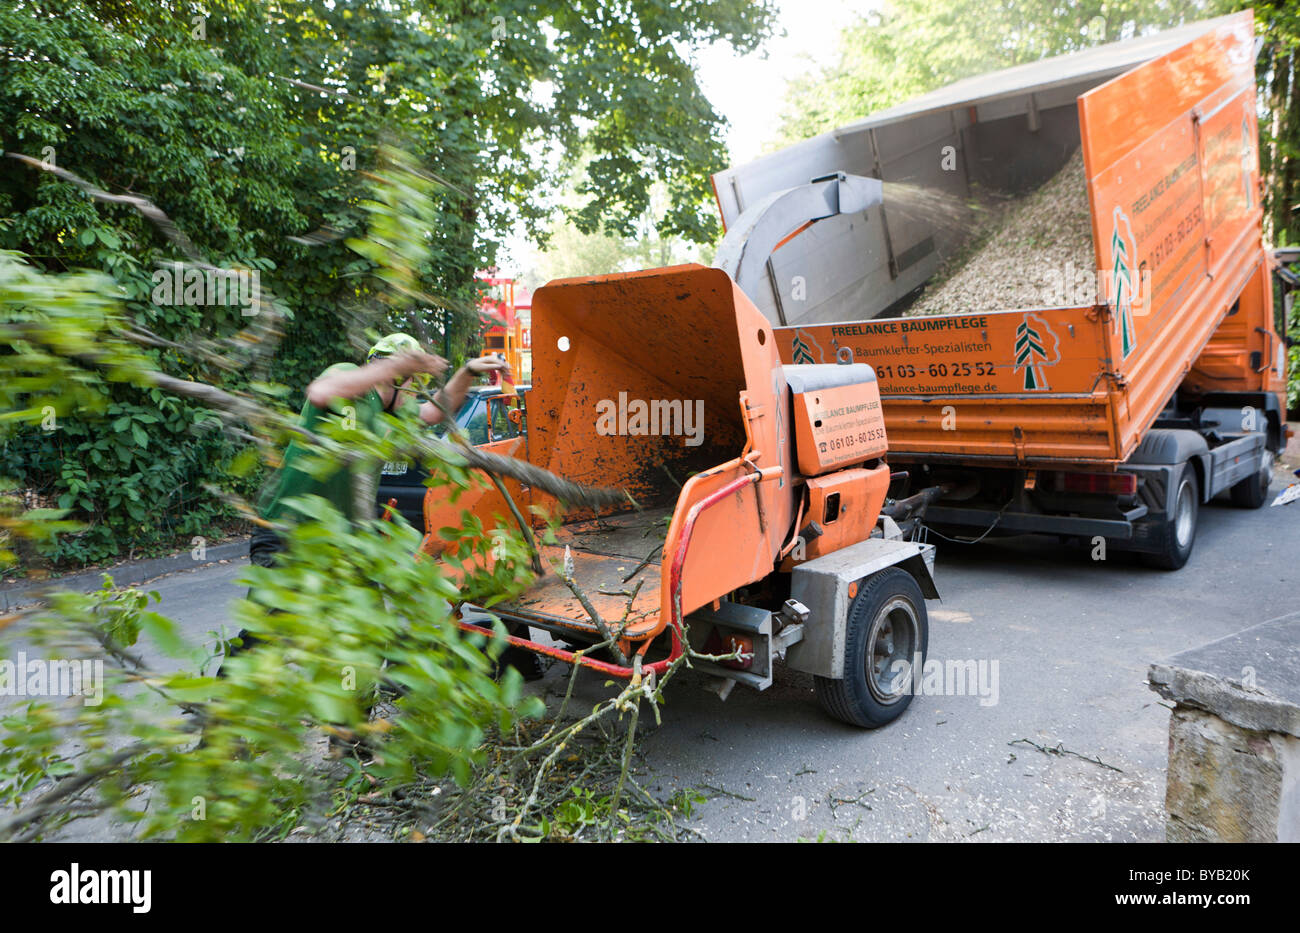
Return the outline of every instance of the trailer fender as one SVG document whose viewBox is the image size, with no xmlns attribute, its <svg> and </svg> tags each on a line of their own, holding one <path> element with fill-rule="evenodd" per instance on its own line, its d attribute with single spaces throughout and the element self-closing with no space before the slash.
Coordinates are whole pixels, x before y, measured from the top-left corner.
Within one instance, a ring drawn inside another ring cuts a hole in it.
<svg viewBox="0 0 1300 933">
<path fill-rule="evenodd" d="M 1149 504 L 1152 511 L 1167 513 L 1173 508 L 1172 498 L 1175 492 L 1169 479 L 1173 471 L 1189 460 L 1197 471 L 1202 501 L 1208 501 L 1208 480 L 1212 474 L 1212 464 L 1208 445 L 1204 437 L 1195 431 L 1162 428 L 1149 431 L 1126 462 L 1125 467 L 1134 467 L 1132 471 L 1158 480 L 1161 487 L 1159 501 Z"/>
<path fill-rule="evenodd" d="M 791 596 L 809 609 L 802 640 L 789 648 L 785 660 L 790 668 L 829 678 L 843 678 L 848 608 L 863 580 L 889 567 L 899 566 L 913 576 L 927 599 L 939 598 L 933 572 L 935 547 L 920 542 L 872 538 L 796 566 L 792 572 Z"/>
</svg>

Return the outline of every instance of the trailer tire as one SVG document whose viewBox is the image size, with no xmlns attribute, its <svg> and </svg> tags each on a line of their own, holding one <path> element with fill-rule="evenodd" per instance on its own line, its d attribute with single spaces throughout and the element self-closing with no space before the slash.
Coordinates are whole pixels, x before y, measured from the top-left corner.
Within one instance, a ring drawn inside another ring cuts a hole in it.
<svg viewBox="0 0 1300 933">
<path fill-rule="evenodd" d="M 866 728 L 875 728 L 888 724 L 904 712 L 912 700 L 910 667 L 899 673 L 894 662 L 904 659 L 910 666 L 918 654 L 923 664 L 928 646 L 928 617 L 922 592 L 911 574 L 899 567 L 891 567 L 869 578 L 850 605 L 846 621 L 844 678 L 836 679 L 817 676 L 814 680 L 818 702 L 829 715 L 846 723 Z"/>
<path fill-rule="evenodd" d="M 1235 507 L 1250 509 L 1259 509 L 1268 499 L 1269 487 L 1272 479 L 1273 456 L 1266 448 L 1261 455 L 1262 460 L 1260 472 L 1230 487 L 1230 498 Z"/>
<path fill-rule="evenodd" d="M 1184 463 L 1174 483 L 1173 508 L 1171 512 L 1159 526 L 1156 538 L 1160 550 L 1142 555 L 1144 559 L 1150 566 L 1167 570 L 1177 570 L 1184 566 L 1189 558 L 1193 547 L 1198 523 L 1200 495 L 1196 472 L 1190 463 Z"/>
</svg>

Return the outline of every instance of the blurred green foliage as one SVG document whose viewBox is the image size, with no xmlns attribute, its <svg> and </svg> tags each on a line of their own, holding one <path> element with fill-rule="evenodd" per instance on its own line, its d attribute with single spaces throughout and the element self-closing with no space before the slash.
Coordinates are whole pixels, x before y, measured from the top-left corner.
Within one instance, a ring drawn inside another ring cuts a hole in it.
<svg viewBox="0 0 1300 933">
<path fill-rule="evenodd" d="M 443 774 L 465 783 L 483 756 L 486 729 L 508 730 L 519 715 L 538 715 L 541 701 L 521 702 L 519 674 L 492 675 L 499 641 L 482 651 L 483 636 L 462 636 L 451 613 L 463 598 L 485 608 L 519 593 L 533 580 L 527 545 L 507 518 L 491 529 L 467 517 L 442 561 L 415 558 L 421 535 L 402 520 L 351 522 L 322 498 L 302 503 L 312 520 L 276 528 L 287 544 L 273 568 L 249 567 L 250 596 L 237 602 L 233 622 L 258 640 L 255 646 L 226 660 L 218 678 L 211 669 L 231 631 L 208 644 L 194 644 L 139 591 L 115 589 L 108 577 L 98 593 L 53 592 L 43 606 L 0 619 L 0 658 L 16 657 L 8 638 L 20 639 L 33 656 L 102 663 L 101 704 L 41 695 L 4 705 L 0 731 L 0 801 L 17 810 L 0 816 L 0 838 L 37 838 L 88 812 L 110 811 L 119 821 L 139 822 L 141 836 L 204 841 L 259 839 L 292 828 L 284 822 L 329 812 L 338 782 L 323 765 L 313 740 L 325 734 L 375 753 L 366 771 L 375 783 L 396 784 Z M 0 385 L 3 424 L 71 417 L 123 418 L 112 407 L 112 392 L 129 387 L 153 397 L 166 382 L 154 351 L 141 349 L 118 282 L 104 272 L 43 273 L 14 253 L 0 252 Z M 414 175 L 408 154 L 389 151 L 373 180 L 369 228 L 353 247 L 373 256 L 378 294 L 397 313 L 424 297 L 411 285 L 410 269 L 422 260 L 423 227 L 437 187 Z M 298 442 L 306 446 L 308 469 L 337 469 L 348 461 L 377 471 L 381 462 L 413 456 L 426 427 L 386 414 L 375 431 L 351 417 L 329 414 Z M 213 393 L 193 384 L 180 389 L 205 395 L 212 436 L 234 427 L 257 441 L 246 450 L 274 458 L 299 421 L 276 385 L 256 383 L 238 394 Z M 29 509 L 11 496 L 0 498 L 0 568 L 14 560 L 22 542 L 56 542 L 71 533 L 63 510 Z M 431 485 L 481 483 L 457 453 L 425 454 Z M 391 712 L 379 717 L 371 712 L 382 685 L 391 694 Z M 257 458 L 243 454 L 230 466 L 233 475 L 250 472 Z M 239 367 L 237 339 L 224 363 Z"/>
<path fill-rule="evenodd" d="M 464 783 L 483 757 L 485 728 L 508 729 L 518 715 L 538 715 L 541 701 L 520 699 L 520 678 L 511 668 L 497 681 L 479 640 L 461 636 L 448 610 L 459 594 L 436 563 L 409 559 L 418 536 L 411 528 L 372 521 L 355 528 L 325 502 L 315 503 L 319 519 L 294 528 L 279 567 L 249 569 L 257 600 L 240 601 L 236 619 L 259 637 L 257 646 L 226 661 L 219 679 L 201 671 L 212 647 L 187 644 L 173 621 L 153 609 L 147 594 L 110 585 L 93 594 L 59 593 L 21 628 L 32 656 L 106 659 L 101 705 L 41 698 L 6 706 L 0 724 L 0 803 L 32 805 L 49 777 L 90 776 L 82 808 L 109 812 L 118 822 L 139 823 L 137 839 L 156 836 L 183 841 L 258 840 L 311 812 L 318 818 L 329 811 L 339 776 L 323 766 L 320 740 L 326 733 L 375 752 L 365 769 L 374 783 L 399 786 L 423 775 L 449 775 Z M 501 595 L 527 580 L 527 561 L 512 538 L 492 577 L 470 587 Z M 8 814 L 0 817 L 0 837 L 39 838 L 79 814 L 71 800 L 35 821 L 2 830 Z M 395 695 L 388 716 L 370 716 L 380 684 Z"/>
</svg>

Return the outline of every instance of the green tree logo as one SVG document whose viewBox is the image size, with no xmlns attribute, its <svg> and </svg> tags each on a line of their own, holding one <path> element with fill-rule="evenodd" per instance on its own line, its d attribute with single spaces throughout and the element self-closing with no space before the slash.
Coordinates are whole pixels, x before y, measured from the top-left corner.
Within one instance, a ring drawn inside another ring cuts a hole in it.
<svg viewBox="0 0 1300 933">
<path fill-rule="evenodd" d="M 811 364 L 824 362 L 824 354 L 819 344 L 812 338 L 803 334 L 801 329 L 796 328 L 793 335 L 791 348 L 792 352 L 791 356 L 793 364 Z M 812 355 L 814 347 L 816 351 L 816 356 Z"/>
<path fill-rule="evenodd" d="M 1028 312 L 1017 328 L 1015 338 L 1015 370 L 1024 369 L 1024 389 L 1028 391 L 1045 391 L 1049 388 L 1044 371 L 1045 367 L 1053 365 L 1060 361 L 1059 341 L 1045 320 L 1037 315 Z"/>
<path fill-rule="evenodd" d="M 1137 345 L 1132 312 L 1133 288 L 1132 263 L 1136 253 L 1129 220 L 1117 205 L 1114 210 L 1111 242 L 1112 258 L 1113 304 L 1121 337 L 1121 358 L 1126 358 Z"/>
</svg>

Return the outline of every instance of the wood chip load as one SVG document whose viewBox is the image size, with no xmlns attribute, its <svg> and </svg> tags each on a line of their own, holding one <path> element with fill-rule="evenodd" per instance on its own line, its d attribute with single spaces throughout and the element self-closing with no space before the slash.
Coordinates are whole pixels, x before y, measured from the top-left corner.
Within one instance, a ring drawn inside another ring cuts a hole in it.
<svg viewBox="0 0 1300 933">
<path fill-rule="evenodd" d="M 1095 292 L 1095 261 L 1087 192 L 1081 150 L 1077 150 L 1056 175 L 1039 188 L 1021 198 L 985 206 L 965 246 L 946 259 L 918 299 L 903 314 L 907 316 L 986 312 L 1022 308 L 1093 304 Z"/>
</svg>

